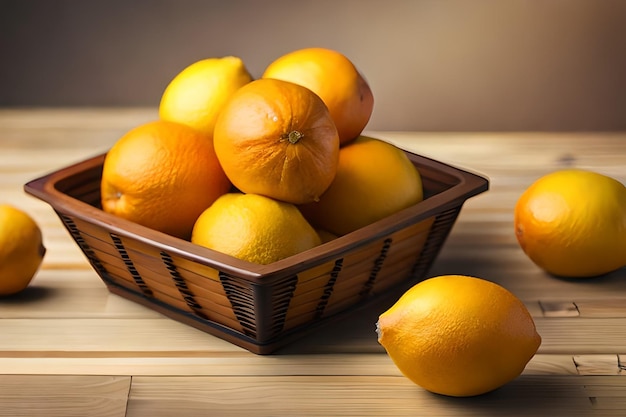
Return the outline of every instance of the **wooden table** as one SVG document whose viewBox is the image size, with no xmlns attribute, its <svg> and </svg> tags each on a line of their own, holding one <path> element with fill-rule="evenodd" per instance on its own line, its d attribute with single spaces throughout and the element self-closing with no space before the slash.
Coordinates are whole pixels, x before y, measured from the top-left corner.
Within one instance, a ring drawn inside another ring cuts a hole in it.
<svg viewBox="0 0 626 417">
<path fill-rule="evenodd" d="M 15 297 L 0 299 L 0 416 L 11 416 L 331 416 L 626 416 L 626 268 L 597 279 L 565 280 L 550 277 L 533 265 L 519 249 L 512 230 L 512 209 L 521 192 L 538 176 L 559 168 L 574 166 L 600 171 L 626 183 L 626 133 L 427 133 L 369 132 L 398 145 L 427 156 L 486 175 L 491 181 L 490 191 L 468 200 L 429 276 L 453 273 L 474 275 L 500 283 L 521 298 L 531 311 L 544 342 L 522 375 L 499 390 L 474 398 L 450 398 L 427 393 L 400 374 L 377 341 L 374 328 L 377 317 L 393 300 L 383 299 L 370 309 L 320 329 L 273 355 L 258 356 L 108 292 L 48 205 L 25 194 L 21 186 L 28 180 L 107 150 L 127 129 L 157 116 L 154 109 L 9 110 L 0 110 L 0 201 L 9 202 L 28 211 L 41 225 L 48 250 L 43 266 L 27 290 Z"/>
</svg>

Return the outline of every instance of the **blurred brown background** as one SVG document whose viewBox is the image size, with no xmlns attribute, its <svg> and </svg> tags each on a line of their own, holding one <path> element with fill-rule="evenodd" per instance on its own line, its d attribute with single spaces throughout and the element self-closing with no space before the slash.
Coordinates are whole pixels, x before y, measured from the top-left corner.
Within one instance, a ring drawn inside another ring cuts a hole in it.
<svg viewBox="0 0 626 417">
<path fill-rule="evenodd" d="M 328 0 L 306 1 L 270 0 L 118 0 L 96 1 L 66 0 L 0 0 L 0 107 L 51 106 L 158 106 L 160 95 L 171 78 L 184 67 L 201 58 L 233 54 L 243 58 L 252 74 L 259 77 L 267 63 L 289 50 L 310 46 L 323 46 L 339 50 L 351 58 L 369 80 L 375 95 L 375 108 L 368 130 L 482 131 L 531 130 L 552 131 L 626 130 L 626 0 Z"/>
</svg>

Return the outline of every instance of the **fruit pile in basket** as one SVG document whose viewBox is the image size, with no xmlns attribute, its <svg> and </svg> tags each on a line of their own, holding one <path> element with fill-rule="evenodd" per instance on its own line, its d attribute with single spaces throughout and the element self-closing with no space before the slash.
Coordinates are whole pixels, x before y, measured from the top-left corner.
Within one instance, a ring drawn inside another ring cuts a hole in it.
<svg viewBox="0 0 626 417">
<path fill-rule="evenodd" d="M 254 80 L 240 58 L 232 56 L 199 60 L 183 69 L 166 87 L 161 98 L 158 120 L 135 127 L 118 140 L 106 155 L 102 173 L 101 192 L 103 210 L 134 222 L 250 262 L 267 264 L 301 252 L 367 225 L 421 201 L 423 194 L 420 174 L 403 151 L 384 141 L 361 135 L 373 111 L 373 94 L 366 80 L 347 56 L 326 48 L 306 48 L 283 55 L 269 64 L 260 78 Z"/>
<path fill-rule="evenodd" d="M 264 265 L 303 251 L 367 225 L 422 200 L 423 194 L 420 173 L 401 150 L 386 142 L 362 135 L 373 111 L 373 94 L 368 84 L 350 60 L 338 52 L 321 48 L 309 48 L 288 53 L 269 64 L 260 79 L 253 79 L 240 58 L 232 57 L 204 59 L 186 67 L 167 85 L 161 99 L 158 120 L 135 127 L 118 140 L 106 155 L 101 180 L 102 209 L 108 213 L 248 261 Z M 527 307 L 507 289 L 481 278 L 457 275 L 429 278 L 413 286 L 379 317 L 377 328 L 379 342 L 403 374 L 427 390 L 448 396 L 472 396 L 492 391 L 517 377 L 536 353 L 542 341 Z M 514 231 L 522 250 L 536 265 L 556 277 L 595 277 L 626 266 L 626 187 L 613 178 L 582 170 L 561 170 L 538 179 L 519 197 L 513 215 Z M 39 228 L 27 214 L 8 206 L 0 206 L 0 296 L 15 294 L 25 288 L 46 254 Z"/>
</svg>

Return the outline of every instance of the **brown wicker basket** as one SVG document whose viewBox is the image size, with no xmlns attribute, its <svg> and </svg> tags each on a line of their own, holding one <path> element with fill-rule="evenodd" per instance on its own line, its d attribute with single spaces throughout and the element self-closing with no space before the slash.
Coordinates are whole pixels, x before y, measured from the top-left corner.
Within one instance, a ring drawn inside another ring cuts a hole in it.
<svg viewBox="0 0 626 417">
<path fill-rule="evenodd" d="M 423 278 L 439 252 L 455 221 L 465 200 L 488 189 L 488 179 L 412 153 L 405 152 L 421 173 L 425 195 L 424 201 L 375 223 L 310 250 L 268 265 L 252 264 L 150 229 L 103 212 L 100 207 L 100 183 L 104 154 L 65 168 L 27 183 L 24 187 L 26 192 L 50 204 L 93 267 L 111 292 L 147 306 L 169 317 L 200 329 L 258 354 L 268 354 L 316 327 L 364 305 L 398 284 Z"/>
</svg>

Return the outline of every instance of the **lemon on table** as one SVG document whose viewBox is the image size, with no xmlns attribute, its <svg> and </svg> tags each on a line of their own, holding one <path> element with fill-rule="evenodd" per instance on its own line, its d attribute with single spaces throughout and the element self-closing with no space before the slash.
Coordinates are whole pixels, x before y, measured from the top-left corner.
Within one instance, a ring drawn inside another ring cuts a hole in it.
<svg viewBox="0 0 626 417">
<path fill-rule="evenodd" d="M 299 253 L 321 244 L 319 235 L 304 218 L 295 205 L 254 194 L 230 193 L 221 196 L 199 216 L 194 226 L 191 241 L 197 244 L 253 263 L 268 264 Z"/>
<path fill-rule="evenodd" d="M 553 172 L 538 179 L 525 190 L 516 203 L 514 215 L 514 224 L 516 236 L 521 247 L 527 256 L 538 266 L 553 275 L 567 277 L 591 277 L 605 274 L 626 265 L 626 187 L 615 179 L 595 172 L 578 169 L 567 169 Z"/>
<path fill-rule="evenodd" d="M 159 106 L 159 117 L 164 120 L 185 124 L 211 136 L 218 116 L 226 101 L 242 86 L 250 82 L 252 78 L 241 58 L 233 56 L 228 56 L 217 58 L 209 58 L 197 61 L 185 68 L 173 78 L 164 91 Z"/>
<path fill-rule="evenodd" d="M 496 389 L 518 377 L 540 346 L 541 340 L 531 316 L 522 302 L 510 292 L 501 286 L 483 279 L 459 275 L 447 275 L 428 279 L 415 285 L 399 298 L 397 302 L 380 316 L 377 325 L 379 341 L 401 372 L 416 384 L 431 392 L 451 396 L 470 396 L 479 395 Z"/>
<path fill-rule="evenodd" d="M 25 212 L 10 205 L 2 204 L 0 208 L 0 296 L 12 295 L 21 291 L 27 287 L 40 266 L 45 254 L 45 248 L 42 241 L 42 232 L 32 217 Z"/>
</svg>

